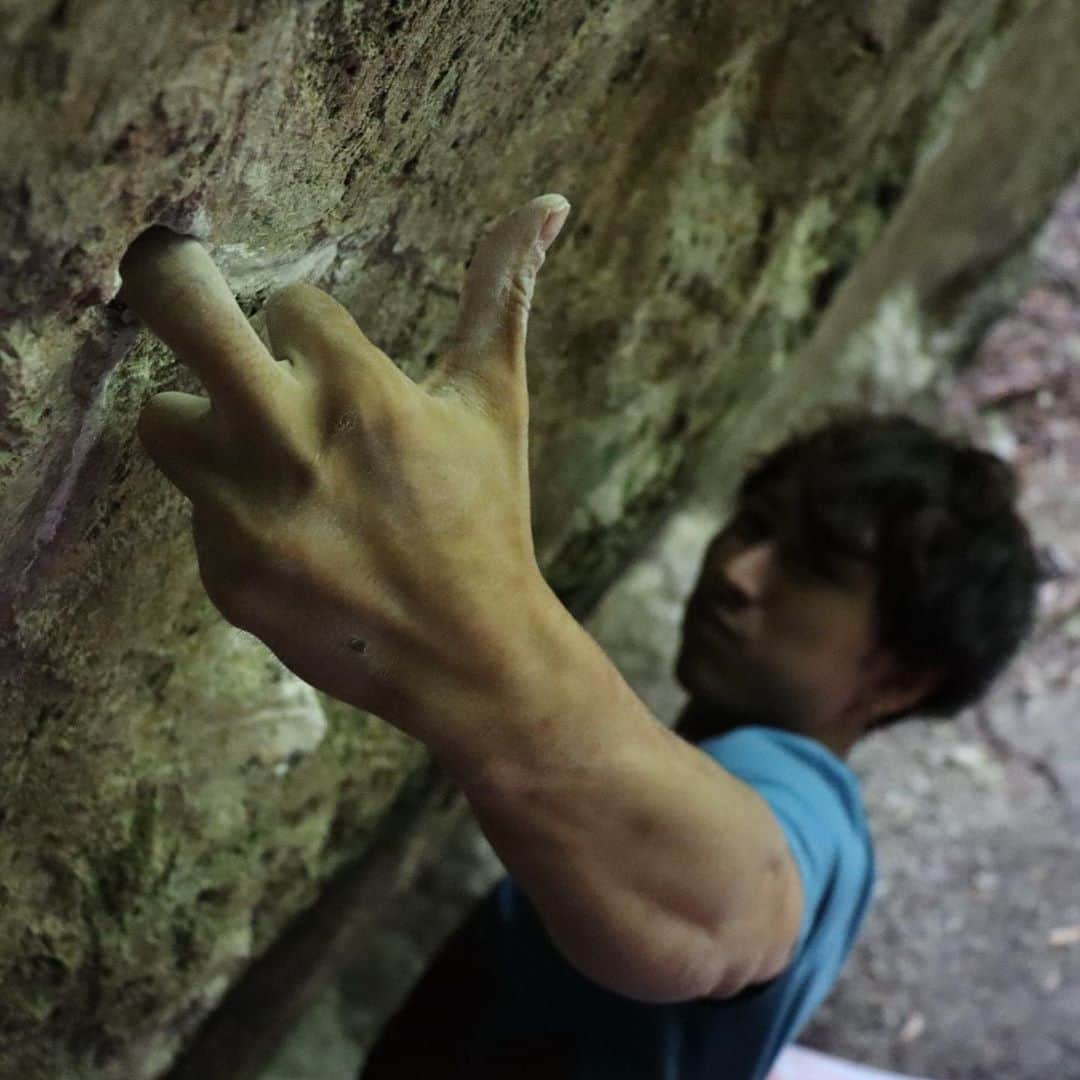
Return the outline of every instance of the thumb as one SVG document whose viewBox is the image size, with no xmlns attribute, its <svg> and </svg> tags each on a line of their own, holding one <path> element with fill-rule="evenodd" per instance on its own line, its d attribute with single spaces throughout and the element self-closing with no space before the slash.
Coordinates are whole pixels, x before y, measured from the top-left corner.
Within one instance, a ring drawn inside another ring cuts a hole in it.
<svg viewBox="0 0 1080 1080">
<path fill-rule="evenodd" d="M 547 194 L 534 199 L 499 220 L 480 240 L 468 269 L 460 303 L 458 322 L 447 354 L 447 367 L 479 377 L 481 382 L 524 367 L 527 325 L 536 276 L 544 261 L 546 251 L 560 231 L 570 211 L 570 203 L 560 194 Z"/>
</svg>

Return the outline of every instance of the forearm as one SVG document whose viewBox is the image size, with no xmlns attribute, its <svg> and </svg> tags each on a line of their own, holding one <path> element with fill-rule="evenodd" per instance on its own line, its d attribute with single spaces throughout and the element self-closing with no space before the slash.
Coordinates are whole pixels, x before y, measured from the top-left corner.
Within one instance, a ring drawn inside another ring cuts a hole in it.
<svg viewBox="0 0 1080 1080">
<path fill-rule="evenodd" d="M 750 907 L 770 902 L 761 875 L 782 842 L 760 799 L 656 722 L 596 645 L 550 592 L 533 562 L 528 469 L 527 315 L 536 274 L 570 207 L 554 194 L 531 200 L 486 232 L 469 264 L 457 327 L 437 368 L 418 386 L 366 337 L 343 306 L 314 286 L 298 282 L 275 294 L 265 312 L 272 351 L 254 333 L 208 253 L 194 240 L 157 227 L 138 239 L 121 262 L 122 297 L 205 383 L 210 400 L 170 392 L 153 397 L 139 416 L 138 435 L 158 466 L 193 502 L 193 534 L 207 596 L 231 624 L 257 635 L 293 673 L 324 692 L 378 714 L 424 741 L 458 780 L 497 850 L 532 898 L 556 941 L 582 970 L 617 987 L 666 995 L 702 990 L 721 967 L 715 942 L 734 940 Z M 747 875 L 756 890 L 747 905 Z"/>
<path fill-rule="evenodd" d="M 484 699 L 437 695 L 413 727 L 462 788 L 486 836 L 537 909 L 553 939 L 572 963 L 596 981 L 641 1000 L 677 1000 L 698 996 L 771 963 L 744 943 L 755 940 L 746 912 L 769 918 L 779 903 L 779 844 L 785 842 L 758 794 L 664 726 L 649 711 L 594 640 L 549 591 L 514 609 L 515 629 L 507 628 L 505 675 Z"/>
</svg>

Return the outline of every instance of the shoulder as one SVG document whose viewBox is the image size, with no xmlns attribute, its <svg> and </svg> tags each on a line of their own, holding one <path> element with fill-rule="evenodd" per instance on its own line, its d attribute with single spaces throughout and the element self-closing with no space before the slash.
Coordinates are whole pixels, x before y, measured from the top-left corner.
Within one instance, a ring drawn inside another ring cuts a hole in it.
<svg viewBox="0 0 1080 1080">
<path fill-rule="evenodd" d="M 869 834 L 868 823 L 859 777 L 848 764 L 817 740 L 776 728 L 755 725 L 739 728 L 725 735 L 707 739 L 698 744 L 699 748 L 745 782 L 753 786 L 772 803 L 774 798 L 786 804 L 812 804 L 829 815 L 836 824 L 844 822 L 859 832 Z"/>
<path fill-rule="evenodd" d="M 777 729 L 753 725 L 699 743 L 699 748 L 753 789 L 769 805 L 784 835 L 802 886 L 803 901 L 800 925 L 789 965 L 810 954 L 827 965 L 842 962 L 867 912 L 876 876 L 873 843 L 858 776 L 844 761 L 816 740 Z"/>
</svg>

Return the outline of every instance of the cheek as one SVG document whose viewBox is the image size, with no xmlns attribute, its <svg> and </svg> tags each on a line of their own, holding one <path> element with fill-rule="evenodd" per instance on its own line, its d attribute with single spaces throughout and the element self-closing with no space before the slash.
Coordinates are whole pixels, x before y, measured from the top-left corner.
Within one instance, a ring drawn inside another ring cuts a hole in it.
<svg viewBox="0 0 1080 1080">
<path fill-rule="evenodd" d="M 801 691 L 826 707 L 842 703 L 850 694 L 855 674 L 852 665 L 857 652 L 846 642 L 836 637 L 819 632 L 808 632 L 772 639 L 768 660 L 786 673 L 791 680 Z"/>
</svg>

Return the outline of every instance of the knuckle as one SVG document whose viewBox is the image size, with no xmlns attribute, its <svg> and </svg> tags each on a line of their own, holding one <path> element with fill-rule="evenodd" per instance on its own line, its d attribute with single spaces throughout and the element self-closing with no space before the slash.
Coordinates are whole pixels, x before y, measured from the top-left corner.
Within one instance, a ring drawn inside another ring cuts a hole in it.
<svg viewBox="0 0 1080 1080">
<path fill-rule="evenodd" d="M 369 421 L 353 406 L 336 406 L 327 409 L 320 425 L 321 431 L 321 453 L 333 447 L 351 444 L 365 437 L 369 430 Z"/>
<path fill-rule="evenodd" d="M 452 382 L 447 383 L 441 389 L 444 397 L 448 396 L 453 399 L 462 402 L 475 413 L 488 417 L 494 412 L 490 390 L 467 369 L 456 373 Z M 497 381 L 497 374 L 492 374 L 487 377 L 492 382 Z"/>
<path fill-rule="evenodd" d="M 361 369 L 349 376 L 348 381 L 329 385 L 318 395 L 317 414 L 318 442 L 323 446 L 337 442 L 350 442 L 370 437 L 376 439 L 395 439 L 412 424 L 415 402 L 409 394 L 403 394 L 393 385 L 364 371 L 361 365 Z"/>
<path fill-rule="evenodd" d="M 328 436 L 331 441 L 350 438 L 360 427 L 360 418 L 358 412 L 352 408 L 345 408 L 334 417 L 329 426 Z"/>
<path fill-rule="evenodd" d="M 511 276 L 507 296 L 507 305 L 513 312 L 528 316 L 530 310 L 535 281 L 535 275 L 528 266 L 520 269 Z"/>
</svg>

